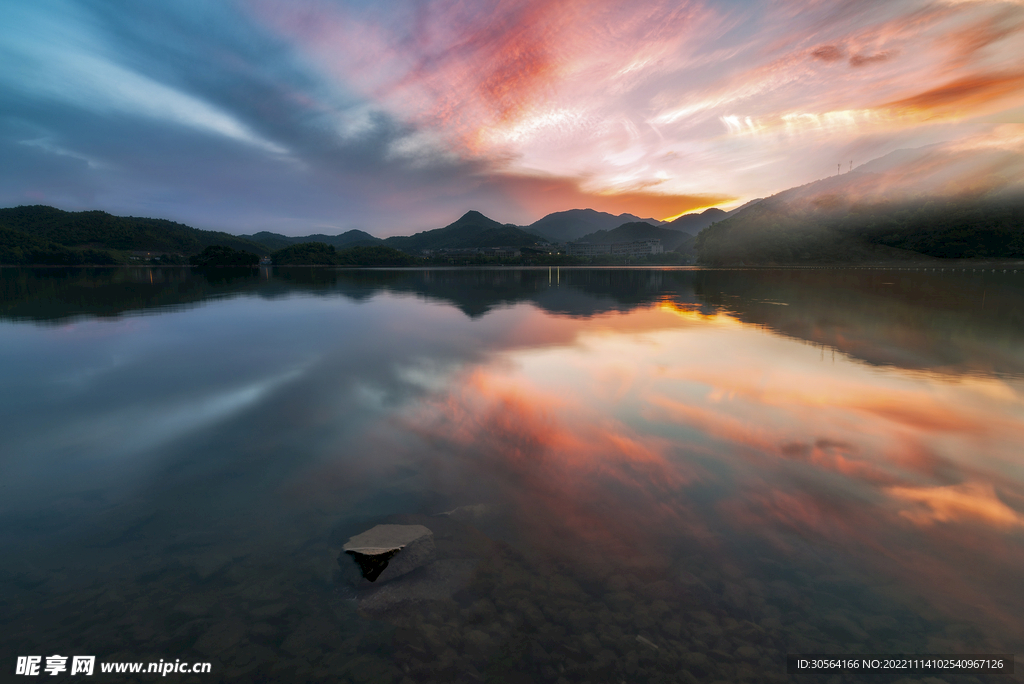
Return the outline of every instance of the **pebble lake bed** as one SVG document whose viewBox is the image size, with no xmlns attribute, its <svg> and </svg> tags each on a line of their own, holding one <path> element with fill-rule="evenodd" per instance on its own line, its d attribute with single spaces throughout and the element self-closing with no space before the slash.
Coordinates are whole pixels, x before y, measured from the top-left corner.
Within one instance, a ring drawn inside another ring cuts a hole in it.
<svg viewBox="0 0 1024 684">
<path fill-rule="evenodd" d="M 1 268 L 0 322 L 2 433 L 0 524 L 0 659 L 9 675 L 21 656 L 94 655 L 101 662 L 210 662 L 208 674 L 96 674 L 83 680 L 130 682 L 630 682 L 1013 682 L 1022 676 L 960 671 L 787 674 L 786 654 L 1024 654 L 1024 312 L 1024 274 L 881 269 L 785 270 L 615 269 L 366 270 L 265 268 L 250 270 Z M 66 671 L 46 681 L 78 681 Z"/>
</svg>

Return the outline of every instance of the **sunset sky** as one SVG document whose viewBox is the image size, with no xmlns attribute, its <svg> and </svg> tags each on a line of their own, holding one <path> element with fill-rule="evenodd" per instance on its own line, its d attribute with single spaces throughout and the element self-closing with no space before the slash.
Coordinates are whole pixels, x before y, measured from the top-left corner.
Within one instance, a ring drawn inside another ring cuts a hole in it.
<svg viewBox="0 0 1024 684">
<path fill-rule="evenodd" d="M 1024 1 L 818 0 L 612 2 L 599 0 L 394 0 L 389 3 L 262 0 L 112 4 L 85 0 L 7 0 L 0 13 L 0 206 L 47 204 L 70 210 L 101 209 L 117 214 L 168 218 L 199 227 L 239 233 L 267 230 L 296 235 L 359 228 L 381 236 L 441 227 L 473 208 L 499 221 L 528 224 L 553 211 L 586 207 L 662 219 L 710 206 L 730 207 L 858 165 L 895 150 L 1016 130 L 1024 123 Z"/>
</svg>

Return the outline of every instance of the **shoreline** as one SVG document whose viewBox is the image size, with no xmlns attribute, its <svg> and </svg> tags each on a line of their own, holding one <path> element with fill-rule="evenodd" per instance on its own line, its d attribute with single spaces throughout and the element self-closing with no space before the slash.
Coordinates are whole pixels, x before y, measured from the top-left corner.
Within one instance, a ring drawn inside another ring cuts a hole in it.
<svg viewBox="0 0 1024 684">
<path fill-rule="evenodd" d="M 257 270 L 279 268 L 307 268 L 343 270 L 401 270 L 406 271 L 429 270 L 541 270 L 553 268 L 566 269 L 632 269 L 655 270 L 891 270 L 922 271 L 1008 269 L 1024 270 L 1024 259 L 957 259 L 946 261 L 932 260 L 924 261 L 829 263 L 775 264 L 741 264 L 719 265 L 689 264 L 621 264 L 617 265 L 599 264 L 553 264 L 549 265 L 523 264 L 412 265 L 408 266 L 308 264 L 298 264 L 246 266 L 217 266 L 199 267 L 186 265 L 126 264 L 0 264 L 0 269 L 142 269 Z"/>
</svg>

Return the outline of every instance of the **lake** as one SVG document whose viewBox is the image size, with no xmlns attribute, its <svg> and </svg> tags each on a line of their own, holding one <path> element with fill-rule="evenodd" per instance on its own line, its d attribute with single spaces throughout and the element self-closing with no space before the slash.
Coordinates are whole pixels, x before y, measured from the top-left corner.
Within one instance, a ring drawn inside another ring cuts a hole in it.
<svg viewBox="0 0 1024 684">
<path fill-rule="evenodd" d="M 1020 681 L 1007 675 L 975 674 L 786 674 L 786 654 L 1004 654 L 1024 651 L 1024 269 L 918 269 L 746 270 L 632 269 L 350 270 L 4 269 L 0 269 L 0 487 L 0 657 L 10 673 L 20 656 L 95 655 L 98 681 L 153 681 L 156 675 L 101 674 L 99 662 L 210 662 L 210 674 L 168 674 L 167 682 L 500 682 L 891 681 Z M 343 543 L 378 524 L 424 525 L 434 533 L 436 562 L 371 589 L 349 582 Z"/>
</svg>

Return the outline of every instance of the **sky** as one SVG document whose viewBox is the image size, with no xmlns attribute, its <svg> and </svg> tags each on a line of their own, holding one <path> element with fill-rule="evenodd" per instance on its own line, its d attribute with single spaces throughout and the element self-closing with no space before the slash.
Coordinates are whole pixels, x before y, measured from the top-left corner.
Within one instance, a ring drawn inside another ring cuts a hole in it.
<svg viewBox="0 0 1024 684">
<path fill-rule="evenodd" d="M 335 234 L 355 227 L 382 237 L 441 227 L 473 208 L 501 222 L 526 225 L 551 212 L 581 207 L 662 219 L 714 206 L 726 209 L 846 170 L 896 150 L 960 140 L 1021 141 L 1024 112 L 1024 1 L 952 0 L 659 0 L 620 2 L 601 0 L 394 0 L 390 2 L 249 0 L 113 3 L 85 0 L 5 0 L 0 9 L 0 205 L 45 204 L 68 210 L 101 209 L 116 214 L 165 218 L 233 233 Z"/>
</svg>

